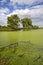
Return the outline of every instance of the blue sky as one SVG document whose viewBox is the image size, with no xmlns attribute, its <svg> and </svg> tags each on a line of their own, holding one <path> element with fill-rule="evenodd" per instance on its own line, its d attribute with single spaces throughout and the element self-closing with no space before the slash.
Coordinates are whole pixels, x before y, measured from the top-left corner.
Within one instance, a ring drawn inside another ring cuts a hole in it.
<svg viewBox="0 0 43 65">
<path fill-rule="evenodd" d="M 0 25 L 7 25 L 7 17 L 14 14 L 17 14 L 20 18 L 27 17 L 31 18 L 33 22 L 33 25 L 37 25 L 42 27 L 43 25 L 43 0 L 0 0 Z"/>
</svg>

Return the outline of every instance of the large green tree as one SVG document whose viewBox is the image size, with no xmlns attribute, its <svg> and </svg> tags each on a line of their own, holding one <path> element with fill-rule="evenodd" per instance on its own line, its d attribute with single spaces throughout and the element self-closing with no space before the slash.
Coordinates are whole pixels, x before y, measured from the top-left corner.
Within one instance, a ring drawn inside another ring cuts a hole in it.
<svg viewBox="0 0 43 65">
<path fill-rule="evenodd" d="M 18 27 L 18 23 L 20 20 L 18 16 L 16 15 L 10 15 L 12 16 L 8 17 L 8 26 L 12 28 L 13 29 L 17 29 Z"/>
<path fill-rule="evenodd" d="M 29 18 L 25 18 L 21 19 L 21 20 L 24 28 L 29 28 L 29 26 L 32 26 L 32 20 Z"/>
</svg>

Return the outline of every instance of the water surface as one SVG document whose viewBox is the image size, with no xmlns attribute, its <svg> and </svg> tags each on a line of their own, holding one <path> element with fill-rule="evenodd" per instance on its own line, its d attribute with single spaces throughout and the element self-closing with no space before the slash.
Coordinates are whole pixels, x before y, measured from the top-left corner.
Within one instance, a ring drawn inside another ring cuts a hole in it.
<svg viewBox="0 0 43 65">
<path fill-rule="evenodd" d="M 13 43 L 17 41 L 29 41 L 29 40 L 34 44 L 43 46 L 43 30 L 32 30 L 28 31 L 23 31 L 11 32 L 12 31 L 8 32 L 0 32 L 0 46 L 10 44 L 8 43 Z"/>
</svg>

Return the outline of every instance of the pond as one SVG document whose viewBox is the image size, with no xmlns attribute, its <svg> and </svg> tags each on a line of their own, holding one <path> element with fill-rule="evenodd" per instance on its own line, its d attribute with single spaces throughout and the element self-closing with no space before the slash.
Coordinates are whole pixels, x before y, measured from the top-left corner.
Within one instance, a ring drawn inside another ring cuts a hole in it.
<svg viewBox="0 0 43 65">
<path fill-rule="evenodd" d="M 11 64 L 16 65 L 43 65 L 43 29 L 41 30 L 40 28 L 39 30 L 35 30 L 25 31 L 21 31 L 7 32 L 0 32 L 0 65 L 4 65 L 5 62 L 5 65 L 13 65 Z M 15 45 L 15 43 L 16 43 L 16 44 Z M 10 60 L 10 61 L 9 62 L 9 60 Z"/>
<path fill-rule="evenodd" d="M 24 31 L 19 31 L 15 32 L 17 31 L 13 32 L 12 31 L 8 32 L 0 32 L 0 46 L 10 44 L 8 43 L 13 43 L 17 41 L 30 41 L 34 44 L 41 45 L 43 45 L 43 29 L 41 30 L 36 30 Z"/>
</svg>

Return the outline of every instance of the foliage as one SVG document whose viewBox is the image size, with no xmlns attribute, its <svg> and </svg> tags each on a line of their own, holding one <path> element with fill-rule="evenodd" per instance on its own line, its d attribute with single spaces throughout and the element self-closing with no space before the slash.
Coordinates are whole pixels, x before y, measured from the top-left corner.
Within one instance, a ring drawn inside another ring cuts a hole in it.
<svg viewBox="0 0 43 65">
<path fill-rule="evenodd" d="M 2 27 L 0 24 L 0 29 Z"/>
<path fill-rule="evenodd" d="M 0 31 L 13 31 L 24 30 L 35 29 L 39 29 L 39 27 L 37 26 L 33 26 L 32 24 L 32 20 L 29 18 L 24 18 L 20 20 L 21 19 L 17 16 L 19 15 L 14 14 L 16 15 L 12 15 L 7 18 L 7 26 L 1 26 L 0 24 Z M 19 22 L 20 23 L 24 26 L 21 28 Z"/>
<path fill-rule="evenodd" d="M 35 25 L 31 27 L 34 29 L 39 29 L 39 27 Z"/>
<path fill-rule="evenodd" d="M 0 31 L 11 31 L 14 30 L 9 27 L 5 26 L 1 26 Z"/>
<path fill-rule="evenodd" d="M 32 25 L 32 20 L 29 18 L 25 18 L 21 19 L 24 29 L 25 28 L 30 28 L 28 27 Z"/>
<path fill-rule="evenodd" d="M 8 17 L 8 26 L 12 28 L 13 29 L 17 29 L 18 27 L 18 23 L 20 20 L 18 16 L 16 15 L 10 15 L 12 16 Z"/>
</svg>

